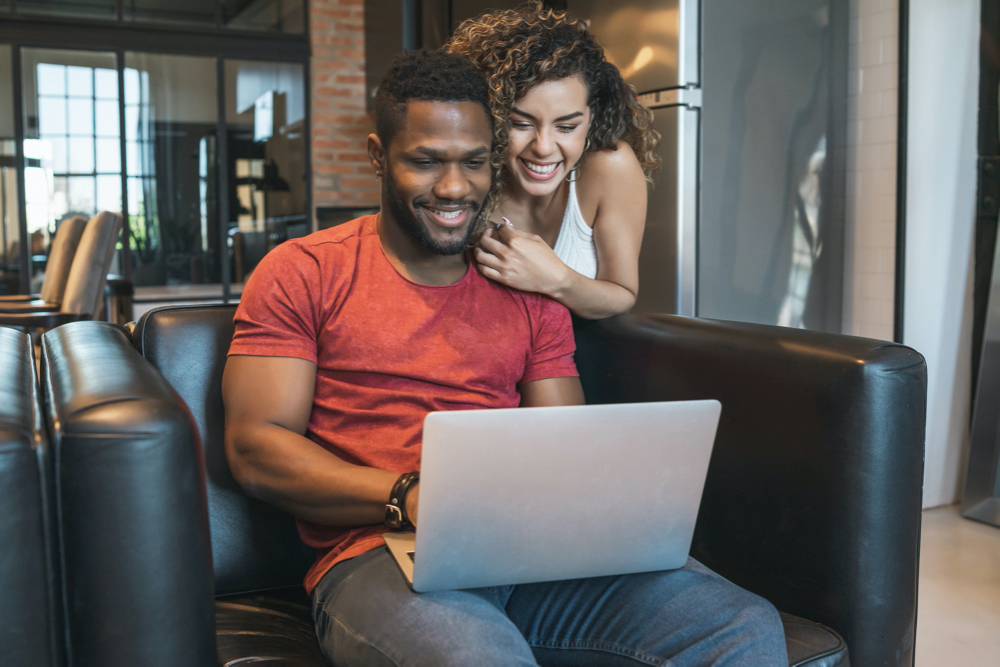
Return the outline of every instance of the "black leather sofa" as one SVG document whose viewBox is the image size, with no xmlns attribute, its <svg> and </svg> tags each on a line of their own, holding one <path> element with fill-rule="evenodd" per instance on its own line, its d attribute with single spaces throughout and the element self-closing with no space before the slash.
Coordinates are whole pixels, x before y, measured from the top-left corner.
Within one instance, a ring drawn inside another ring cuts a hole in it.
<svg viewBox="0 0 1000 667">
<path fill-rule="evenodd" d="M 578 362 L 589 402 L 610 402 L 717 398 L 724 407 L 694 540 L 693 554 L 708 566 L 772 601 L 784 614 L 790 659 L 792 665 L 847 665 L 850 658 L 856 666 L 913 665 L 926 383 L 923 358 L 910 348 L 878 341 L 779 328 L 662 316 L 625 316 L 599 322 L 577 323 Z M 80 322 L 60 327 L 43 336 L 43 378 L 57 466 L 69 651 L 78 665 L 232 665 L 258 661 L 290 666 L 323 665 L 300 581 L 312 557 L 298 540 L 291 517 L 244 495 L 230 476 L 223 452 L 221 376 L 232 328 L 233 307 L 176 307 L 149 312 L 131 331 L 105 322 Z"/>
<path fill-rule="evenodd" d="M 3 506 L 0 520 L 0 663 L 8 667 L 55 667 L 63 661 L 55 556 L 48 444 L 43 425 L 33 346 L 28 335 L 9 328 L 0 328 L 0 502 Z"/>
</svg>

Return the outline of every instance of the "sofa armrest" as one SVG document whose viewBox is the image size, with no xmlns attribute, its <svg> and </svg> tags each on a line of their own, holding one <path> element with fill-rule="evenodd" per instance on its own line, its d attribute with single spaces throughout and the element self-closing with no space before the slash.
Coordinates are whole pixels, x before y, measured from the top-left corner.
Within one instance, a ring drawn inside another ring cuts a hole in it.
<svg viewBox="0 0 1000 667">
<path fill-rule="evenodd" d="M 660 315 L 624 316 L 599 322 L 577 322 L 577 359 L 588 400 L 596 403 L 717 398 L 723 408 L 691 553 L 717 572 L 772 601 L 781 610 L 828 625 L 844 636 L 854 662 L 866 665 L 910 665 L 913 659 L 926 397 L 926 366 L 921 355 L 908 347 L 880 341 L 776 327 Z"/>
<path fill-rule="evenodd" d="M 0 517 L 0 545 L 3 550 L 0 565 L 0 652 L 3 665 L 11 667 L 53 667 L 64 664 L 61 648 L 62 630 L 60 623 L 50 491 L 50 468 L 48 458 L 48 444 L 40 414 L 40 401 L 32 342 L 28 335 L 0 327 L 0 503 L 4 507 Z"/>
<path fill-rule="evenodd" d="M 200 439 L 188 409 L 159 372 L 135 351 L 124 328 L 104 322 L 77 322 L 51 331 L 42 336 L 43 378 L 53 450 L 59 528 L 61 532 L 68 648 L 71 665 L 206 666 L 215 665 L 213 586 Z"/>
</svg>

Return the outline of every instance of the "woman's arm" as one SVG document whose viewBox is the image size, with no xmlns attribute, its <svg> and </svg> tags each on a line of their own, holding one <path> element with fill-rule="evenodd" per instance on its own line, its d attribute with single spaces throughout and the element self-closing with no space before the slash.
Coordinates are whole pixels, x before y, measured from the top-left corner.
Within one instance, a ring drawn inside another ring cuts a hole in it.
<svg viewBox="0 0 1000 667">
<path fill-rule="evenodd" d="M 597 279 L 589 279 L 566 266 L 540 237 L 508 227 L 486 231 L 475 254 L 481 272 L 487 277 L 517 289 L 542 293 L 558 300 L 580 317 L 597 319 L 622 313 L 633 307 L 638 290 L 638 258 L 645 221 L 646 205 L 646 182 L 640 166 L 631 148 L 623 142 L 617 151 L 599 151 L 588 157 L 577 185 L 578 196 L 596 202 L 594 217 L 594 237 L 598 262 Z"/>
</svg>

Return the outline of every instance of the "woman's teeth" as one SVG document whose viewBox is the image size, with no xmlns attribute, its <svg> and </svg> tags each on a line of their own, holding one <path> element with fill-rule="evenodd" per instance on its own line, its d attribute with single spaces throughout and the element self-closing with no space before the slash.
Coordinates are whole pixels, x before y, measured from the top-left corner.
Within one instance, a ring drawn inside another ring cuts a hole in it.
<svg viewBox="0 0 1000 667">
<path fill-rule="evenodd" d="M 535 173 L 542 174 L 548 174 L 554 171 L 558 167 L 560 163 L 554 163 L 547 165 L 538 165 L 525 161 L 524 163 L 528 169 Z"/>
</svg>

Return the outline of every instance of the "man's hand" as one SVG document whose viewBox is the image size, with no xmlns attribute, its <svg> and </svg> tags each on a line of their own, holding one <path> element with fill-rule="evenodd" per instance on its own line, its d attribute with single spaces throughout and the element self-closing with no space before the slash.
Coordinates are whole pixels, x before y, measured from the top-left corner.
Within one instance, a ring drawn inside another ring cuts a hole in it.
<svg viewBox="0 0 1000 667">
<path fill-rule="evenodd" d="M 417 521 L 417 514 L 419 490 L 419 480 L 410 487 L 405 497 L 404 504 L 404 509 L 407 517 L 412 524 L 416 527 Z"/>
<path fill-rule="evenodd" d="M 566 287 L 571 279 L 571 271 L 540 236 L 517 230 L 508 224 L 500 224 L 494 229 L 490 228 L 483 234 L 474 253 L 481 275 L 518 290 L 545 294 L 554 297 Z"/>
</svg>

